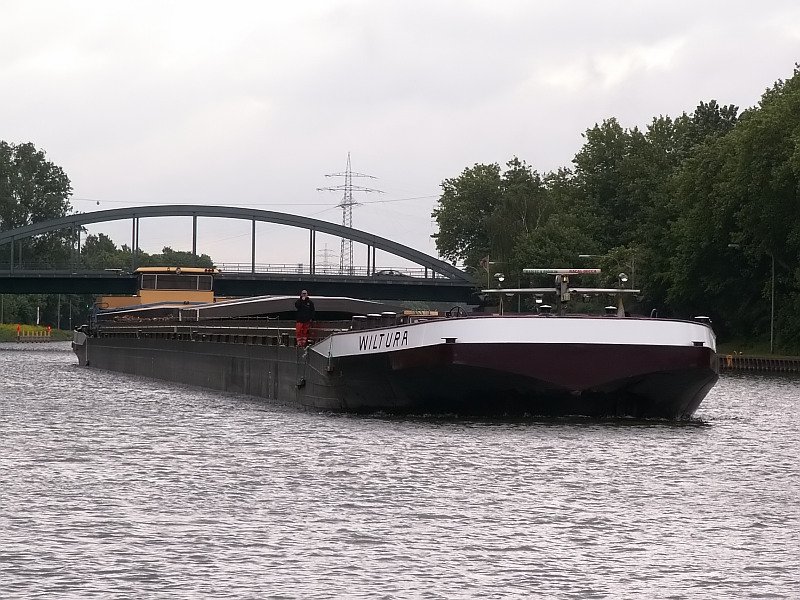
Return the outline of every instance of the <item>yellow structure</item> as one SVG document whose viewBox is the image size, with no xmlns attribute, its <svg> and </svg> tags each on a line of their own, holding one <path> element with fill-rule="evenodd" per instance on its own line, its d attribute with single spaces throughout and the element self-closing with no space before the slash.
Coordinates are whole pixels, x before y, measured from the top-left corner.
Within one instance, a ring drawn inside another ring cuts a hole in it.
<svg viewBox="0 0 800 600">
<path fill-rule="evenodd" d="M 175 267 L 139 267 L 136 271 L 138 282 L 138 293 L 133 296 L 121 296 L 115 295 L 99 296 L 96 300 L 96 305 L 102 309 L 106 309 L 157 303 L 209 303 L 214 301 L 213 282 L 214 275 L 220 273 L 217 268 Z"/>
</svg>

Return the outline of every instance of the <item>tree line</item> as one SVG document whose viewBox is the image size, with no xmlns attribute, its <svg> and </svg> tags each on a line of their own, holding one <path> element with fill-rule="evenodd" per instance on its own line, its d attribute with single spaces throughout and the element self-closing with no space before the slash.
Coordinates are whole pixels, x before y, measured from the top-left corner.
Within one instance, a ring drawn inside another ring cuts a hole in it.
<svg viewBox="0 0 800 600">
<path fill-rule="evenodd" d="M 771 321 L 770 303 L 774 283 L 776 346 L 787 351 L 800 349 L 800 200 L 800 69 L 796 64 L 792 78 L 775 82 L 752 108 L 744 110 L 712 100 L 674 118 L 660 114 L 643 129 L 623 127 L 616 118 L 609 118 L 585 131 L 583 144 L 569 166 L 542 174 L 515 156 L 505 164 L 477 164 L 442 182 L 442 192 L 433 213 L 439 227 L 434 239 L 441 256 L 475 270 L 477 281 L 487 282 L 480 261 L 487 256 L 515 284 L 523 267 L 601 267 L 605 273 L 595 284 L 614 284 L 618 273 L 634 271 L 636 287 L 642 287 L 641 308 L 656 308 L 662 316 L 689 317 L 700 314 L 710 315 L 720 339 L 767 340 Z M 590 261 L 578 257 L 582 254 L 595 255 Z"/>
</svg>

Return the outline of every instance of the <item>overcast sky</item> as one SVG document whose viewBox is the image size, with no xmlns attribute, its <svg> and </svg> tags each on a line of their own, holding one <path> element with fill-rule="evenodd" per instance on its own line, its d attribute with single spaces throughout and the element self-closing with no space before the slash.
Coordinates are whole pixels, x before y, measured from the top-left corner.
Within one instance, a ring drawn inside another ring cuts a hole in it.
<svg viewBox="0 0 800 600">
<path fill-rule="evenodd" d="M 432 211 L 441 181 L 476 163 L 505 162 L 516 155 L 541 172 L 568 165 L 582 144 L 581 132 L 606 118 L 615 117 L 626 127 L 644 126 L 657 114 L 676 116 L 707 100 L 750 108 L 776 79 L 790 77 L 800 56 L 800 4 L 796 0 L 734 1 L 416 1 L 342 0 L 287 2 L 245 1 L 0 1 L 0 139 L 13 143 L 32 142 L 66 171 L 74 187 L 73 207 L 81 212 L 147 204 L 190 203 L 254 207 L 341 222 L 340 195 L 315 189 L 341 183 L 323 175 L 343 171 L 350 151 L 353 170 L 378 177 L 357 182 L 385 192 L 358 196 L 365 204 L 354 209 L 354 226 L 434 255 Z M 249 262 L 249 222 L 200 219 L 199 248 L 219 262 Z M 275 226 L 258 225 L 258 262 L 307 262 L 307 233 Z M 143 250 L 191 249 L 191 219 L 143 219 L 140 237 Z M 118 244 L 130 243 L 130 222 L 89 228 L 110 234 Z M 327 247 L 338 265 L 338 239 L 320 236 L 317 249 Z M 383 256 L 381 263 L 402 263 Z"/>
</svg>

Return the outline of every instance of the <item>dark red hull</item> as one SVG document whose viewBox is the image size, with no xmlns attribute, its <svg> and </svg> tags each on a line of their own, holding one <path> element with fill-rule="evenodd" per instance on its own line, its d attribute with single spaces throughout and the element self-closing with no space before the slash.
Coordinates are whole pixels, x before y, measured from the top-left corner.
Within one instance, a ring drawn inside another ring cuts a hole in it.
<svg viewBox="0 0 800 600">
<path fill-rule="evenodd" d="M 554 344 L 502 344 L 443 344 L 378 355 L 343 357 L 335 360 L 338 394 L 345 410 L 363 411 L 386 410 L 391 412 L 502 415 L 580 416 L 685 419 L 690 417 L 718 378 L 715 352 L 707 347 Z"/>
</svg>

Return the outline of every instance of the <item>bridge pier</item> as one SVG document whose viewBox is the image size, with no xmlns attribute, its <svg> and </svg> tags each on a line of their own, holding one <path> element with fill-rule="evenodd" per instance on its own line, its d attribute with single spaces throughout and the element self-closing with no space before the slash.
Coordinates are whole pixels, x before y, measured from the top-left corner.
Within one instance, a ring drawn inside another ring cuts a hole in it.
<svg viewBox="0 0 800 600">
<path fill-rule="evenodd" d="M 132 236 L 131 251 L 132 255 L 131 260 L 131 272 L 135 271 L 136 267 L 136 259 L 138 251 L 139 235 L 139 217 L 134 216 L 132 220 Z"/>
<path fill-rule="evenodd" d="M 367 244 L 367 276 L 374 275 L 376 269 L 376 257 L 375 259 L 376 247 L 373 245 Z"/>
<path fill-rule="evenodd" d="M 309 265 L 309 272 L 311 275 L 315 274 L 315 256 L 316 230 L 312 228 L 313 229 L 309 229 L 309 248 L 310 252 Z"/>
<path fill-rule="evenodd" d="M 253 274 L 255 273 L 256 251 L 256 222 L 254 218 L 251 223 L 252 223 L 251 236 L 251 273 Z"/>
</svg>

